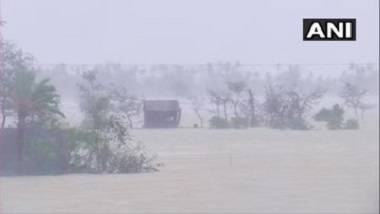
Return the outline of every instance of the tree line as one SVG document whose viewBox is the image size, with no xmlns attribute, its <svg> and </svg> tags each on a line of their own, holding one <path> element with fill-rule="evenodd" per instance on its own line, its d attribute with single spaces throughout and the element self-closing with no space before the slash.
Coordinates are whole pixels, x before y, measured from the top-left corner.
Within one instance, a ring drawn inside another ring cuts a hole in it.
<svg viewBox="0 0 380 214">
<path fill-rule="evenodd" d="M 364 112 L 376 106 L 367 103 L 364 99 L 368 91 L 350 83 L 345 83 L 339 94 L 338 102 L 332 105 L 331 109 L 327 108 L 323 108 L 318 111 L 317 107 L 323 97 L 326 93 L 326 89 L 320 87 L 307 91 L 300 89 L 296 80 L 293 85 L 288 86 L 280 84 L 268 77 L 264 95 L 261 99 L 257 98 L 255 90 L 243 81 L 237 81 L 233 82 L 227 81 L 224 89 L 215 90 L 209 89 L 207 97 L 202 99 L 198 97 L 191 97 L 192 108 L 197 117 L 202 128 L 205 120 L 201 112 L 201 108 L 207 111 L 212 115 L 209 121 L 210 128 L 243 128 L 263 126 L 271 128 L 282 129 L 291 129 L 306 130 L 314 128 L 310 123 L 310 119 L 320 122 L 325 122 L 328 129 L 355 129 L 359 128 L 359 119 L 364 117 Z M 344 121 L 344 117 L 345 109 L 350 110 L 354 113 L 354 117 Z M 207 103 L 212 103 L 212 108 L 208 107 Z M 197 127 L 198 123 L 193 126 Z"/>
<path fill-rule="evenodd" d="M 316 79 L 311 76 L 303 77 L 299 66 L 289 66 L 287 70 L 274 75 L 268 73 L 264 75 L 258 73 L 240 70 L 240 63 L 227 63 L 207 64 L 200 69 L 181 66 L 168 66 L 162 65 L 151 68 L 159 73 L 144 71 L 134 65 L 125 71 L 118 65 L 96 66 L 90 69 L 85 69 L 70 76 L 65 71 L 64 66 L 57 69 L 53 75 L 37 66 L 33 56 L 24 52 L 12 43 L 4 43 L 2 52 L 3 68 L 0 84 L 1 135 L 9 141 L 1 144 L 12 144 L 9 150 L 0 149 L 0 158 L 9 157 L 11 161 L 1 160 L 1 164 L 11 164 L 7 166 L 0 166 L 11 174 L 19 174 L 51 172 L 59 168 L 58 172 L 122 173 L 152 171 L 156 170 L 159 164 L 155 163 L 155 156 L 146 153 L 143 144 L 132 138 L 129 130 L 134 127 L 134 119 L 142 115 L 142 102 L 148 89 L 153 89 L 157 92 L 165 91 L 168 86 L 172 94 L 187 98 L 195 115 L 200 121 L 193 126 L 204 128 L 207 122 L 210 128 L 241 128 L 266 127 L 278 129 L 290 129 L 307 130 L 312 128 L 311 119 L 325 122 L 328 129 L 359 129 L 359 119 L 369 109 L 375 107 L 365 102 L 365 98 L 371 91 L 355 83 L 355 79 L 365 79 L 371 76 L 373 72 L 368 72 L 361 66 L 352 65 L 351 69 L 355 70 L 355 77 L 347 73 L 343 73 L 338 82 L 328 79 Z M 73 89 L 67 90 L 79 97 L 79 107 L 84 117 L 80 125 L 74 126 L 65 122 L 65 114 L 61 107 L 61 95 L 58 91 L 65 92 L 68 84 Z M 316 109 L 322 98 L 333 89 L 325 84 L 332 82 L 336 85 L 342 85 L 337 92 L 342 102 L 333 104 L 330 108 Z M 346 119 L 344 114 L 347 109 L 351 109 L 356 117 Z M 143 94 L 137 92 L 136 87 L 140 87 Z M 3 154 L 10 150 L 11 157 Z M 145 83 L 148 87 L 141 87 L 140 83 Z M 205 111 L 212 117 L 206 118 Z M 163 92 L 160 96 L 171 95 Z M 35 134 L 43 132 L 52 134 Z M 27 171 L 33 166 L 35 170 Z M 41 78 L 46 75 L 51 78 Z"/>
</svg>

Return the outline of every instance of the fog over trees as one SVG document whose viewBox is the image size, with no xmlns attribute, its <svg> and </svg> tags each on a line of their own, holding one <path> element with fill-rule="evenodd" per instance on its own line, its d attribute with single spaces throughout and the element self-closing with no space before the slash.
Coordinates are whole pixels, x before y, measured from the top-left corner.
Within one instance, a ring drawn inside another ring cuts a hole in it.
<svg viewBox="0 0 380 214">
<path fill-rule="evenodd" d="M 363 118 L 365 111 L 375 108 L 378 103 L 376 99 L 379 93 L 378 72 L 376 65 L 372 64 L 355 64 L 357 63 L 330 65 L 245 65 L 238 62 L 218 62 L 193 65 L 129 65 L 115 64 L 93 65 L 70 65 L 62 64 L 51 66 L 37 65 L 40 77 L 48 77 L 56 87 L 66 104 L 64 107 L 76 118 L 82 115 L 79 111 L 79 107 L 76 103 L 81 102 L 77 85 L 83 82 L 81 75 L 90 70 L 96 70 L 99 83 L 113 89 L 112 93 L 122 100 L 130 128 L 141 128 L 142 113 L 142 101 L 146 99 L 179 99 L 184 113 L 198 119 L 192 124 L 179 124 L 183 126 L 206 127 L 214 127 L 216 123 L 226 123 L 225 127 L 252 127 L 257 126 L 284 127 L 295 126 L 301 129 L 307 129 L 311 127 L 307 120 L 322 107 L 327 107 L 338 103 L 347 110 L 348 116 L 353 113 L 355 119 Z M 70 121 L 75 124 L 79 121 Z M 287 123 L 285 118 L 290 119 Z"/>
<path fill-rule="evenodd" d="M 2 130 L 9 133 L 15 128 L 15 143 L 17 173 L 23 174 L 25 165 L 24 156 L 28 157 L 29 163 L 33 163 L 36 149 L 40 146 L 52 149 L 51 157 L 56 157 L 44 169 L 35 168 L 40 173 L 49 172 L 56 167 L 54 163 L 65 163 L 59 165 L 60 172 L 86 172 L 103 173 L 139 172 L 156 169 L 153 155 L 146 154 L 141 143 L 131 138 L 129 128 L 141 128 L 142 104 L 145 99 L 178 99 L 183 113 L 198 119 L 192 125 L 180 123 L 180 127 L 207 128 L 233 128 L 266 127 L 278 129 L 291 129 L 304 130 L 313 129 L 313 120 L 326 122 L 326 127 L 330 129 L 360 129 L 360 121 L 364 116 L 364 112 L 379 105 L 375 99 L 379 94 L 378 70 L 373 64 L 350 64 L 341 66 L 341 70 L 329 75 L 322 75 L 317 66 L 307 65 L 244 65 L 237 62 L 221 62 L 196 65 L 130 65 L 112 64 L 85 66 L 61 64 L 49 67 L 38 65 L 31 55 L 25 53 L 14 44 L 5 43 L 5 75 L 2 81 L 1 107 L 2 111 Z M 26 143 L 25 132 L 48 130 L 70 133 L 70 144 L 63 148 L 55 147 L 60 142 L 43 145 L 36 145 L 32 142 Z M 353 112 L 353 117 L 345 116 L 344 112 Z"/>
</svg>

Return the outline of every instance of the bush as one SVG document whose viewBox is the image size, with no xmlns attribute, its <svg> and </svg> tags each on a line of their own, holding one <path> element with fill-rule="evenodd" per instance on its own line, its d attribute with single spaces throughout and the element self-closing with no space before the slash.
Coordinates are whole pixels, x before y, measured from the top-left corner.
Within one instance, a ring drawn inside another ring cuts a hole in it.
<svg viewBox="0 0 380 214">
<path fill-rule="evenodd" d="M 305 119 L 298 117 L 285 118 L 287 117 L 283 118 L 271 118 L 273 119 L 269 122 L 269 126 L 272 128 L 277 129 L 284 129 L 303 130 L 307 130 L 311 128 L 311 127 Z"/>
<path fill-rule="evenodd" d="M 232 117 L 230 123 L 231 127 L 238 129 L 244 128 L 248 128 L 249 124 L 248 120 L 246 118 L 238 117 Z"/>
<path fill-rule="evenodd" d="M 217 116 L 214 116 L 209 120 L 210 128 L 224 129 L 229 128 L 229 124 L 228 121 L 222 118 Z"/>
<path fill-rule="evenodd" d="M 322 108 L 319 112 L 314 115 L 314 120 L 319 122 L 324 121 L 328 121 L 330 119 L 332 111 L 331 113 L 331 110 L 325 109 L 327 108 Z"/>
<path fill-rule="evenodd" d="M 103 85 L 97 77 L 98 70 L 92 70 L 83 74 L 83 83 L 79 85 L 81 102 L 80 107 L 84 114 L 83 125 L 82 127 L 84 134 L 77 142 L 77 145 L 73 151 L 71 163 L 78 169 L 96 173 L 127 173 L 144 172 L 156 169 L 152 162 L 155 157 L 150 157 L 145 153 L 141 143 L 136 143 L 129 134 L 131 110 L 126 100 L 129 96 L 124 87 L 110 87 Z"/>
<path fill-rule="evenodd" d="M 358 120 L 354 119 L 349 119 L 345 122 L 344 127 L 344 129 L 359 129 L 360 127 Z"/>
<path fill-rule="evenodd" d="M 142 143 L 138 141 L 139 142 L 130 142 L 128 148 L 121 149 L 113 152 L 113 157 L 110 162 L 109 171 L 111 173 L 137 173 L 144 172 L 157 171 L 157 165 L 153 163 L 156 157 L 157 156 L 149 156 L 145 151 L 145 149 Z"/>
<path fill-rule="evenodd" d="M 287 128 L 297 130 L 307 130 L 311 128 L 305 120 L 301 118 L 293 118 L 289 120 L 288 119 L 286 126 Z"/>
<path fill-rule="evenodd" d="M 26 129 L 25 135 L 29 137 L 25 141 L 24 149 L 22 155 L 23 159 L 22 164 L 23 170 L 22 174 L 25 175 L 61 174 L 69 172 L 70 150 L 70 145 L 67 136 L 68 130 L 55 130 L 35 128 L 33 129 Z M 17 169 L 18 162 L 17 155 L 17 147 L 16 143 L 17 137 L 17 130 L 13 128 L 7 128 L 0 131 L 3 131 L 4 143 L 2 142 L 0 153 L 0 175 L 20 175 Z"/>
<path fill-rule="evenodd" d="M 68 148 L 63 148 L 67 146 L 67 142 L 62 142 L 62 146 L 57 142 L 53 142 L 46 139 L 37 139 L 28 142 L 25 146 L 23 168 L 24 166 L 24 174 L 34 175 L 39 174 L 59 174 L 66 173 L 69 169 L 69 152 Z"/>
<path fill-rule="evenodd" d="M 324 108 L 314 115 L 314 119 L 317 121 L 324 121 L 328 123 L 326 125 L 328 129 L 340 129 L 342 128 L 342 124 L 344 119 L 343 114 L 344 116 L 344 110 L 337 104 L 336 104 L 330 109 L 328 109 Z"/>
<path fill-rule="evenodd" d="M 80 131 L 76 131 L 72 133 L 71 140 L 74 140 L 73 145 L 73 150 L 71 153 L 70 169 L 74 172 L 79 173 L 135 173 L 157 171 L 157 166 L 154 162 L 156 156 L 147 154 L 143 145 L 141 142 L 133 140 L 132 138 L 124 139 L 122 144 L 115 139 L 104 143 L 95 143 L 96 136 L 90 132 Z M 99 161 L 102 161 L 103 166 L 102 170 L 99 170 Z M 100 146 L 100 150 L 99 154 L 96 154 L 97 145 Z M 102 155 L 103 160 L 98 158 Z"/>
<path fill-rule="evenodd" d="M 303 130 L 310 129 L 310 127 L 306 120 L 308 115 L 312 110 L 314 106 L 322 96 L 323 92 L 318 89 L 309 94 L 304 94 L 294 89 L 289 89 L 287 90 L 281 87 L 272 87 L 270 84 L 266 92 L 266 99 L 264 103 L 264 110 L 268 118 L 268 123 L 269 127 L 273 128 L 284 129 L 294 129 Z"/>
<path fill-rule="evenodd" d="M 341 129 L 342 127 L 342 126 L 341 122 L 335 120 L 331 120 L 327 122 L 326 126 L 327 128 L 332 130 Z"/>
</svg>

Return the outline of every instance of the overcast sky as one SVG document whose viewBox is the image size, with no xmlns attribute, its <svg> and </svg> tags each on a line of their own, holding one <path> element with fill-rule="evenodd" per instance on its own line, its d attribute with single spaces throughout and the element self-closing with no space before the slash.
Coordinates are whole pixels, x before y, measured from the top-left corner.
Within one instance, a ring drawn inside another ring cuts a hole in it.
<svg viewBox="0 0 380 214">
<path fill-rule="evenodd" d="M 4 33 L 5 38 L 15 42 L 23 49 L 34 54 L 40 63 L 97 63 L 112 62 L 146 64 L 163 63 L 175 63 L 194 64 L 212 61 L 233 61 L 238 60 L 243 63 L 321 63 L 378 62 L 379 34 L 379 0 L 231 0 L 2 0 L 2 15 L 6 22 Z M 302 42 L 302 18 L 357 18 L 357 42 Z"/>
</svg>

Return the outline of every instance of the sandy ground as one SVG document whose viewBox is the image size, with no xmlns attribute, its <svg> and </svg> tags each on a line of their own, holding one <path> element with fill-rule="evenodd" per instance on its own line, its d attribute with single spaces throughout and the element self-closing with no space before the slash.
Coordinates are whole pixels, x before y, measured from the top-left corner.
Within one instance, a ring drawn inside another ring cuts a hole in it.
<svg viewBox="0 0 380 214">
<path fill-rule="evenodd" d="M 379 208 L 379 126 L 377 120 L 358 131 L 332 131 L 324 130 L 302 131 L 283 131 L 260 128 L 243 130 L 177 129 L 157 130 L 134 130 L 133 135 L 144 142 L 150 151 L 158 154 L 157 161 L 165 164 L 159 172 L 140 174 L 116 175 L 77 175 L 26 177 L 0 177 L 0 212 L 5 213 L 99 213 L 158 212 L 165 213 L 194 212 L 235 213 L 239 212 L 264 213 L 377 213 Z"/>
</svg>

